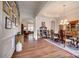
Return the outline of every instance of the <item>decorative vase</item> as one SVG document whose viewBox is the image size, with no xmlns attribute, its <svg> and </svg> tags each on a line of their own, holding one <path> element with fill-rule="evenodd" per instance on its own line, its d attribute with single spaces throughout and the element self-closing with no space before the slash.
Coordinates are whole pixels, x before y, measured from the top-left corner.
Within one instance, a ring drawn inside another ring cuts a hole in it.
<svg viewBox="0 0 79 59">
<path fill-rule="evenodd" d="M 22 51 L 22 44 L 19 40 L 19 42 L 17 42 L 16 47 L 16 51 L 18 52 Z"/>
</svg>

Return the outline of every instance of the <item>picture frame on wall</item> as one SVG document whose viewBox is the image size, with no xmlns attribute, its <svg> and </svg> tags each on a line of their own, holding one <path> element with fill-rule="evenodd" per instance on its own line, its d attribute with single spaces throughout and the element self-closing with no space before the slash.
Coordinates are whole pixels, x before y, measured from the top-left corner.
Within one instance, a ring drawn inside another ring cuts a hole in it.
<svg viewBox="0 0 79 59">
<path fill-rule="evenodd" d="M 16 25 L 16 16 L 14 19 L 15 23 L 15 27 Z"/>
<path fill-rule="evenodd" d="M 14 22 L 14 15 L 12 15 L 11 20 L 12 18 L 12 22 Z"/>
<path fill-rule="evenodd" d="M 10 13 L 10 9 L 6 1 L 3 1 L 3 10 L 8 16 Z"/>
<path fill-rule="evenodd" d="M 13 7 L 13 1 L 7 1 L 7 3 L 11 6 L 9 7 Z"/>
<path fill-rule="evenodd" d="M 12 28 L 15 28 L 15 24 L 16 23 L 12 22 Z"/>
<path fill-rule="evenodd" d="M 7 29 L 11 29 L 12 27 L 12 21 L 9 19 L 11 18 L 5 17 L 5 28 Z"/>
<path fill-rule="evenodd" d="M 17 26 L 16 24 L 17 24 L 16 20 L 16 16 L 14 14 L 11 19 L 12 19 L 12 27 Z"/>
<path fill-rule="evenodd" d="M 13 15 L 12 19 L 16 27 L 16 16 Z"/>
</svg>

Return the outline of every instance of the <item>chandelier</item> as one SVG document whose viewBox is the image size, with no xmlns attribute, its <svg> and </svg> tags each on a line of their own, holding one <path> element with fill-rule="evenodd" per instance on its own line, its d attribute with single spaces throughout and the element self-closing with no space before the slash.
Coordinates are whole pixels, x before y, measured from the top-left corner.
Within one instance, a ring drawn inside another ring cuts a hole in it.
<svg viewBox="0 0 79 59">
<path fill-rule="evenodd" d="M 63 5 L 64 11 L 64 19 L 60 21 L 60 25 L 68 25 L 69 23 L 67 18 L 66 20 L 65 13 L 65 9 L 66 5 Z"/>
</svg>

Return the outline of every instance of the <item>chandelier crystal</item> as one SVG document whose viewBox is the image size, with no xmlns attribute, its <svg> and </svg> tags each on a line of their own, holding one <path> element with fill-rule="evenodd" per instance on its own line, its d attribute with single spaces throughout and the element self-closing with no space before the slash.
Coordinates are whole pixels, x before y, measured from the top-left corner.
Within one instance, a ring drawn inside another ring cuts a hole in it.
<svg viewBox="0 0 79 59">
<path fill-rule="evenodd" d="M 68 19 L 66 19 L 65 14 L 65 9 L 66 5 L 63 5 L 64 11 L 64 17 L 65 19 L 64 19 L 60 21 L 60 25 L 68 25 L 69 24 Z"/>
</svg>

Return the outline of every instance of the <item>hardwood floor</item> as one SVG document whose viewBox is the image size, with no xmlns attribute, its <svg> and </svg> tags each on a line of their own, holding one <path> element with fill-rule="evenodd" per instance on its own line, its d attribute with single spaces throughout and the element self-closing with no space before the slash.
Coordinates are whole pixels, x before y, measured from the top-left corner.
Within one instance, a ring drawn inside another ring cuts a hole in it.
<svg viewBox="0 0 79 59">
<path fill-rule="evenodd" d="M 20 52 L 14 52 L 13 56 L 11 57 L 14 58 L 75 58 L 75 56 L 67 52 L 60 48 L 56 47 L 56 46 L 49 43 L 43 39 L 40 39 L 36 41 L 34 40 L 27 40 L 24 44 L 23 50 Z"/>
</svg>

